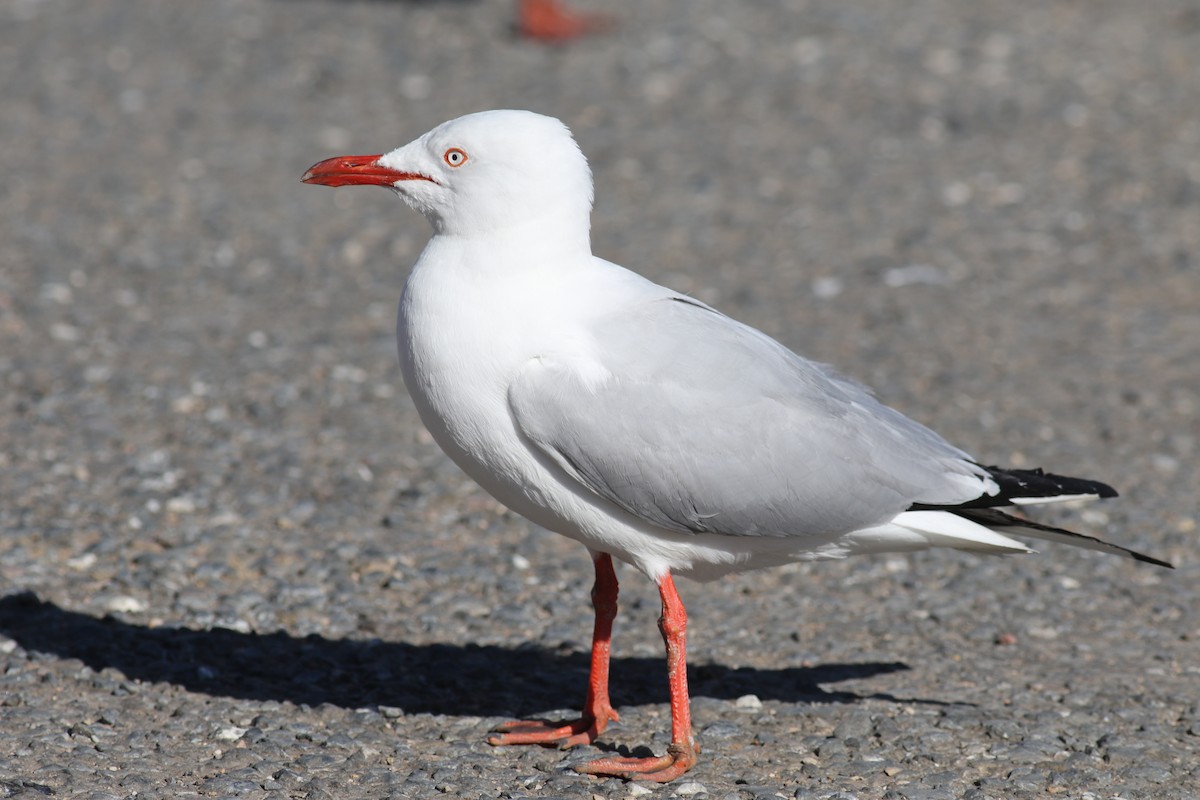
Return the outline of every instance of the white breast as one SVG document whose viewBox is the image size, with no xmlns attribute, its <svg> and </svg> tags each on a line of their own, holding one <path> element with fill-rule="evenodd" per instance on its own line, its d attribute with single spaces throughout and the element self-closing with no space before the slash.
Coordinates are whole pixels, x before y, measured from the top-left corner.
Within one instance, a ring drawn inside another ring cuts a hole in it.
<svg viewBox="0 0 1200 800">
<path fill-rule="evenodd" d="M 569 292 L 556 298 L 552 281 L 514 280 L 500 264 L 481 270 L 478 265 L 490 263 L 477 252 L 462 252 L 462 245 L 435 237 L 410 275 L 400 302 L 397 330 L 398 349 L 404 380 L 422 420 L 436 441 L 459 467 L 501 502 L 542 526 L 579 539 L 577 501 L 572 490 L 560 484 L 519 437 L 508 409 L 507 392 L 517 373 L 547 348 L 587 348 L 587 341 L 570 333 L 582 329 L 572 317 Z"/>
</svg>

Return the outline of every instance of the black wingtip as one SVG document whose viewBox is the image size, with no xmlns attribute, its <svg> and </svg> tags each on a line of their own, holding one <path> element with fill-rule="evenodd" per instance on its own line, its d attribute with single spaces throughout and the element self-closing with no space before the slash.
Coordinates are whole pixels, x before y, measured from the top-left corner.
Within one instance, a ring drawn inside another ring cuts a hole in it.
<svg viewBox="0 0 1200 800">
<path fill-rule="evenodd" d="M 1172 563 L 1155 558 L 1132 550 L 1127 550 L 1128 554 L 1133 558 L 1138 561 L 1170 569 L 1176 569 Z"/>
<path fill-rule="evenodd" d="M 1047 472 L 1040 468 L 1029 469 L 1003 468 L 996 466 L 984 467 L 1000 487 L 1000 498 L 1040 497 L 1051 497 L 1057 495 L 1094 495 L 1102 499 L 1117 497 L 1118 493 L 1112 486 L 1096 480 L 1072 477 Z"/>
<path fill-rule="evenodd" d="M 949 510 L 993 508 L 1020 504 L 1021 499 L 1028 501 L 1038 498 L 1050 500 L 1061 497 L 1084 496 L 1105 499 L 1117 497 L 1118 493 L 1113 487 L 1099 481 L 1059 475 L 1046 472 L 1042 468 L 1028 469 L 1011 469 L 975 464 L 987 472 L 999 489 L 995 495 L 984 494 L 962 503 L 951 505 L 913 503 L 908 510 Z"/>
</svg>

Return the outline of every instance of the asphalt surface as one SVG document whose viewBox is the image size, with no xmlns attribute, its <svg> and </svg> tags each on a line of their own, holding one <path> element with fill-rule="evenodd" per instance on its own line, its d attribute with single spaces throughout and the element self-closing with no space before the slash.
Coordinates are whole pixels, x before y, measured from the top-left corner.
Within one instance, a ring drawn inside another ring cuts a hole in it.
<svg viewBox="0 0 1200 800">
<path fill-rule="evenodd" d="M 613 5 L 615 32 L 555 49 L 513 38 L 510 2 L 4 0 L 0 27 L 0 797 L 57 798 L 797 797 L 802 798 L 1187 798 L 1200 796 L 1200 645 L 1195 462 L 1200 432 L 1200 8 L 1189 2 L 725 2 L 661 0 Z M 1112 482 L 1123 497 L 1083 509 L 1045 509 L 1036 515 L 1175 561 L 1175 572 L 1047 544 L 1037 556 L 991 559 L 944 551 L 782 568 L 680 589 L 691 613 L 691 674 L 702 761 L 685 779 L 661 788 L 578 776 L 564 766 L 612 750 L 664 749 L 668 717 L 655 588 L 626 568 L 614 649 L 613 696 L 624 718 L 595 746 L 571 752 L 486 746 L 486 730 L 502 718 L 570 710 L 585 691 L 590 564 L 583 550 L 504 511 L 448 463 L 422 429 L 400 381 L 392 340 L 394 301 L 427 235 L 426 222 L 381 191 L 306 188 L 297 179 L 311 163 L 332 155 L 386 151 L 455 115 L 491 107 L 524 107 L 561 117 L 573 128 L 597 175 L 596 252 L 701 298 L 873 386 L 880 396 L 989 463 L 1044 467 Z"/>
</svg>

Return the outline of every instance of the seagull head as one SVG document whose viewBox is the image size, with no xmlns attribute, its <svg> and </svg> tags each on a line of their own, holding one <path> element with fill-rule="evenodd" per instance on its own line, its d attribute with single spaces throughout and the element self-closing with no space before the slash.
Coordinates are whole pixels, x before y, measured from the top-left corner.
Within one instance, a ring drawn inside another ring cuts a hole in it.
<svg viewBox="0 0 1200 800">
<path fill-rule="evenodd" d="M 588 164 L 566 125 L 556 119 L 526 111 L 496 110 L 471 114 L 443 123 L 412 142 L 386 154 L 334 157 L 313 165 L 301 179 L 306 183 L 331 186 L 374 185 L 392 189 L 410 206 L 426 215 L 438 234 L 475 235 L 532 229 L 536 234 L 587 238 L 592 200 L 592 178 Z"/>
</svg>

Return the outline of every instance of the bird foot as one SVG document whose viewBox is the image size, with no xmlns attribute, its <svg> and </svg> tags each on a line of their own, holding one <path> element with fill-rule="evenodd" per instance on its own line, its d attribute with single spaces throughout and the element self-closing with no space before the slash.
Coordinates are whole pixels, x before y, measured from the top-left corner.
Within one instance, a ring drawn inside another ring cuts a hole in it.
<svg viewBox="0 0 1200 800">
<path fill-rule="evenodd" d="M 603 14 L 579 12 L 572 9 L 561 0 L 521 0 L 519 8 L 519 19 L 517 27 L 521 34 L 527 37 L 549 42 L 562 42 L 590 34 L 607 31 L 615 25 L 612 18 Z"/>
<path fill-rule="evenodd" d="M 699 748 L 694 745 L 671 743 L 665 756 L 657 757 L 633 758 L 607 758 L 595 760 L 574 768 L 579 772 L 597 776 L 666 783 L 679 777 L 696 764 Z"/>
<path fill-rule="evenodd" d="M 619 715 L 608 707 L 597 714 L 587 714 L 575 720 L 556 722 L 541 720 L 516 720 L 503 723 L 492 729 L 495 735 L 489 736 L 488 744 L 499 746 L 535 744 L 563 749 L 593 743 L 610 721 L 618 721 Z"/>
</svg>

